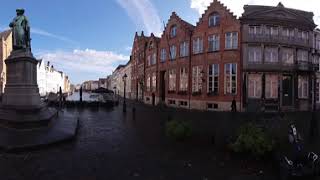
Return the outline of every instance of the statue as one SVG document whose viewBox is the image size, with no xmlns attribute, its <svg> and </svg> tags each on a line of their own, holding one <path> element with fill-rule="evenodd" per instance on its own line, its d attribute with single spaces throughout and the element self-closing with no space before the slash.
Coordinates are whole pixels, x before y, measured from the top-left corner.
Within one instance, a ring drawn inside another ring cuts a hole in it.
<svg viewBox="0 0 320 180">
<path fill-rule="evenodd" d="M 30 40 L 31 42 L 30 33 L 30 29 L 29 22 L 26 16 L 24 16 L 24 9 L 16 9 L 17 15 L 9 25 L 10 26 L 12 30 L 13 42 L 13 48 L 14 50 L 18 50 L 22 49 L 23 50 L 27 50 L 31 51 L 31 47 Z"/>
</svg>

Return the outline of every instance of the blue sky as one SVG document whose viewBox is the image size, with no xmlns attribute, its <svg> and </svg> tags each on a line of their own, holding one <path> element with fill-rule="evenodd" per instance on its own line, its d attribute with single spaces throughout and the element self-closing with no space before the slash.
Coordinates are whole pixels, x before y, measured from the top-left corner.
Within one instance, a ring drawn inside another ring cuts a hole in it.
<svg viewBox="0 0 320 180">
<path fill-rule="evenodd" d="M 0 15 L 0 29 L 4 30 L 15 15 L 15 8 L 24 8 L 31 24 L 32 32 L 32 49 L 35 56 L 51 62 L 56 68 L 65 72 L 70 76 L 72 83 L 80 83 L 86 80 L 97 79 L 100 77 L 106 77 L 119 64 L 126 63 L 129 58 L 134 32 L 144 30 L 145 34 L 152 32 L 159 35 L 163 29 L 163 22 L 166 23 L 172 11 L 176 11 L 182 18 L 194 24 L 196 23 L 200 15 L 206 7 L 213 0 L 54 0 L 50 1 L 44 0 L 3 0 Z M 276 5 L 278 1 L 274 0 L 269 0 L 266 2 L 263 0 L 220 0 L 239 16 L 242 12 L 242 8 L 244 4 L 255 4 Z M 316 11 L 319 6 L 319 0 L 309 0 L 309 3 L 305 3 L 301 0 L 282 0 L 285 6 L 302 9 L 310 11 Z M 316 16 L 316 20 L 320 19 L 319 14 L 315 12 Z"/>
</svg>

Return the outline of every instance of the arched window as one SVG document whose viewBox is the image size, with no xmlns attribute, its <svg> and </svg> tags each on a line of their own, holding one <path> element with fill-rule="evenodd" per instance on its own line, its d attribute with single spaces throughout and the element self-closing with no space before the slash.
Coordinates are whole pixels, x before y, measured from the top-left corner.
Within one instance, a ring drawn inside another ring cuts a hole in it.
<svg viewBox="0 0 320 180">
<path fill-rule="evenodd" d="M 220 24 L 220 15 L 217 13 L 212 13 L 209 17 L 209 27 L 213 27 L 221 25 Z"/>
<path fill-rule="evenodd" d="M 177 34 L 177 26 L 175 25 L 173 25 L 170 30 L 170 37 L 172 38 L 176 36 Z"/>
</svg>

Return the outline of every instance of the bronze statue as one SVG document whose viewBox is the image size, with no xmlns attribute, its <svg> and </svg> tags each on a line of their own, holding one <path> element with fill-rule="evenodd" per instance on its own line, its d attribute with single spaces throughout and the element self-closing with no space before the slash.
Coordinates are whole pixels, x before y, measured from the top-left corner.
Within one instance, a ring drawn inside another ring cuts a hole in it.
<svg viewBox="0 0 320 180">
<path fill-rule="evenodd" d="M 26 50 L 30 50 L 31 52 L 31 47 L 30 40 L 31 42 L 30 33 L 30 29 L 29 22 L 27 18 L 24 14 L 24 9 L 16 9 L 17 15 L 9 25 L 10 26 L 12 30 L 13 42 L 13 49 L 16 50 L 21 50 L 19 49 Z"/>
</svg>

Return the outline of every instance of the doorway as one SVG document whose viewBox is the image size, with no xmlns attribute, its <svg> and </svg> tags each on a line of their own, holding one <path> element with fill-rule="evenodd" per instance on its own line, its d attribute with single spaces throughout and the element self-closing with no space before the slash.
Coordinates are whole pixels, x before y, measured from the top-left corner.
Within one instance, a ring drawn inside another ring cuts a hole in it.
<svg viewBox="0 0 320 180">
<path fill-rule="evenodd" d="M 165 85 L 166 85 L 165 78 L 165 71 L 161 71 L 160 74 L 160 91 L 161 101 L 164 102 L 165 102 L 165 94 L 166 96 L 165 88 L 166 90 Z"/>
<path fill-rule="evenodd" d="M 284 75 L 282 79 L 282 105 L 285 106 L 293 106 L 293 80 L 292 75 Z"/>
</svg>

